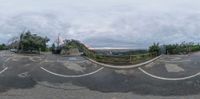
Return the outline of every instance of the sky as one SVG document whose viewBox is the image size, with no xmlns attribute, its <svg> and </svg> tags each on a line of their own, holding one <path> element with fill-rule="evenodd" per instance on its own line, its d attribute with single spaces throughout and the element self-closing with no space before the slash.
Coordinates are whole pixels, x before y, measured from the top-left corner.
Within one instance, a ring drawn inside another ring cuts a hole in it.
<svg viewBox="0 0 200 99">
<path fill-rule="evenodd" d="M 91 48 L 131 48 L 135 49 L 144 48 L 148 48 L 148 46 L 155 42 L 159 42 L 161 44 L 180 43 L 184 41 L 189 42 L 200 42 L 200 0 L 0 0 L 0 43 L 7 43 L 10 38 L 17 36 L 24 31 L 29 30 L 33 33 L 37 34 L 41 36 L 47 36 L 51 39 L 50 43 L 54 42 L 59 34 L 64 38 L 69 39 L 75 39 L 79 40 L 84 43 Z"/>
</svg>

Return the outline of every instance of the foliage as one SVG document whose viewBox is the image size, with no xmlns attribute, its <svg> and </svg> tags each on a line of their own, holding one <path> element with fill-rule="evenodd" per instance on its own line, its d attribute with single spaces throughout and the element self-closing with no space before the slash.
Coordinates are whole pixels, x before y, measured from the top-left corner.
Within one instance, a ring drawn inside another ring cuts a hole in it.
<svg viewBox="0 0 200 99">
<path fill-rule="evenodd" d="M 54 50 L 56 47 L 54 43 L 53 43 L 51 47 L 51 50 Z"/>
<path fill-rule="evenodd" d="M 132 55 L 143 54 L 148 53 L 148 50 L 142 49 L 105 49 L 103 50 L 99 49 L 101 50 L 96 49 L 94 50 L 97 54 L 104 55 L 110 55 L 110 54 L 118 56 L 121 55 Z"/>
<path fill-rule="evenodd" d="M 121 52 L 116 52 L 118 53 L 113 52 L 114 55 L 121 55 L 119 54 L 124 55 L 135 55 L 148 53 L 148 51 L 146 50 L 145 50 L 140 49 L 131 51 Z"/>
<path fill-rule="evenodd" d="M 25 32 L 27 33 L 22 33 L 20 36 L 19 46 L 18 50 L 22 51 L 26 51 L 31 52 L 36 51 L 40 52 L 41 51 L 45 51 L 47 50 L 47 46 L 46 43 L 50 40 L 46 37 L 44 37 L 44 38 L 35 34 L 31 34 L 31 32 L 29 31 Z"/>
<path fill-rule="evenodd" d="M 8 49 L 6 45 L 4 44 L 0 44 L 0 50 L 7 50 Z"/>
<path fill-rule="evenodd" d="M 83 52 L 83 55 L 91 58 L 95 58 L 96 55 L 95 52 L 89 49 L 82 43 L 76 40 L 72 40 L 74 39 L 70 40 L 65 40 L 64 43 L 65 41 L 64 48 L 68 50 L 69 49 L 73 48 L 77 48 L 80 52 Z"/>
<path fill-rule="evenodd" d="M 85 56 L 95 60 L 101 62 L 109 64 L 122 65 L 126 65 L 139 63 L 150 59 L 156 56 L 156 55 L 151 54 L 146 52 L 146 54 L 130 55 L 131 54 L 127 55 L 115 55 L 109 56 L 111 55 L 100 55 L 95 52 L 95 51 L 88 49 L 85 45 L 80 42 L 76 40 L 65 40 L 65 44 L 64 48 L 67 49 L 74 48 L 78 48 L 79 50 L 79 51 L 83 52 Z"/>
<path fill-rule="evenodd" d="M 180 44 L 173 44 L 165 45 L 167 54 L 186 54 L 190 52 L 200 51 L 200 45 L 198 44 L 194 44 L 193 42 L 185 43 L 187 42 L 183 42 Z"/>
<path fill-rule="evenodd" d="M 96 55 L 96 56 L 95 60 L 103 63 L 118 65 L 127 65 L 140 63 L 146 61 L 155 57 L 156 56 L 155 53 L 148 53 L 144 54 L 130 55 L 125 55 L 115 56 L 111 55 L 113 56 L 108 55 L 110 56 L 106 55 Z"/>
<path fill-rule="evenodd" d="M 158 56 L 160 53 L 160 49 L 161 51 L 159 44 L 160 43 L 154 43 L 153 45 L 149 47 L 149 53 L 156 53 Z"/>
<path fill-rule="evenodd" d="M 62 49 L 60 49 L 62 48 L 58 46 L 57 48 L 55 45 L 55 43 L 53 43 L 50 49 L 51 50 L 53 54 L 60 54 Z"/>
</svg>

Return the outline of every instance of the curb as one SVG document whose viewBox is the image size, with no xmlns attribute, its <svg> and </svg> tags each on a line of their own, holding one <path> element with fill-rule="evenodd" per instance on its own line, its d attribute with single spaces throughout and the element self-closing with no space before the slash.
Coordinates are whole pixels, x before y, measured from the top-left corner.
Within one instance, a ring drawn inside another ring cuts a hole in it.
<svg viewBox="0 0 200 99">
<path fill-rule="evenodd" d="M 158 56 L 152 59 L 145 62 L 133 65 L 125 65 L 119 66 L 107 64 L 98 62 L 94 60 L 87 57 L 85 57 L 85 58 L 94 63 L 102 66 L 105 67 L 116 69 L 126 69 L 139 67 L 150 63 L 156 60 L 162 56 L 161 54 L 160 56 Z"/>
</svg>

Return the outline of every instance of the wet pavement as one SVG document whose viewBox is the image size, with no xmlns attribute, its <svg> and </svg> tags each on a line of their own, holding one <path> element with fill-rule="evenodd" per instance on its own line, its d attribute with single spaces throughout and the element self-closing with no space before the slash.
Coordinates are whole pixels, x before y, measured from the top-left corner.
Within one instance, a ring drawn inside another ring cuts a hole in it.
<svg viewBox="0 0 200 99">
<path fill-rule="evenodd" d="M 40 90 L 44 90 L 51 95 L 56 94 L 51 92 L 55 91 L 60 91 L 64 90 L 66 93 L 60 92 L 60 99 L 64 99 L 61 96 L 65 96 L 68 92 L 72 94 L 80 91 L 84 91 L 85 95 L 91 95 L 90 99 L 92 99 L 96 96 L 91 93 L 96 93 L 106 95 L 111 95 L 111 96 L 99 97 L 99 99 L 122 99 L 125 95 L 129 95 L 125 99 L 131 99 L 138 96 L 142 99 L 142 98 L 146 99 L 146 97 L 154 99 L 162 99 L 166 97 L 170 97 L 175 99 L 185 97 L 192 97 L 196 99 L 195 95 L 200 95 L 200 75 L 197 74 L 200 72 L 200 54 L 196 53 L 188 55 L 180 55 L 168 56 L 164 55 L 159 59 L 147 65 L 143 66 L 139 68 L 125 69 L 115 69 L 105 68 L 101 66 L 97 65 L 82 57 L 68 57 L 48 54 L 38 55 L 23 55 L 11 53 L 7 51 L 2 51 L 4 52 L 0 52 L 0 71 L 4 72 L 0 73 L 0 98 L 4 96 L 5 93 L 9 95 L 14 92 L 18 93 L 18 90 L 27 90 L 31 91 L 36 90 L 39 86 Z M 119 98 L 112 96 L 114 93 L 119 93 L 123 97 Z M 88 99 L 88 97 L 82 98 L 82 95 L 74 95 L 75 99 L 80 98 L 84 99 Z M 20 99 L 28 95 L 25 91 Z M 67 95 L 68 99 L 74 99 Z M 42 98 L 46 97 L 40 95 Z M 47 98 L 50 99 L 56 99 L 54 98 Z M 32 93 L 36 93 L 35 91 Z"/>
</svg>

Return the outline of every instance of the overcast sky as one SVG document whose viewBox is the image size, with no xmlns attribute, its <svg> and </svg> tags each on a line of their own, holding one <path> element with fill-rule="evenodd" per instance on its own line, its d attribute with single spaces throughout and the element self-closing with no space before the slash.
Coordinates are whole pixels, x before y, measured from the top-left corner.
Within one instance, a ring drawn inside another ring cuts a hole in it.
<svg viewBox="0 0 200 99">
<path fill-rule="evenodd" d="M 19 33 L 25 30 L 29 30 L 42 36 L 48 36 L 51 40 L 52 43 L 59 33 L 63 38 L 72 39 L 77 39 L 85 43 L 90 47 L 101 48 L 109 47 L 116 48 L 146 48 L 154 42 L 159 42 L 162 44 L 175 43 L 179 43 L 185 41 L 189 41 L 200 42 L 200 0 L 0 0 L 0 43 L 6 43 L 8 39 L 14 36 L 19 35 Z"/>
</svg>

